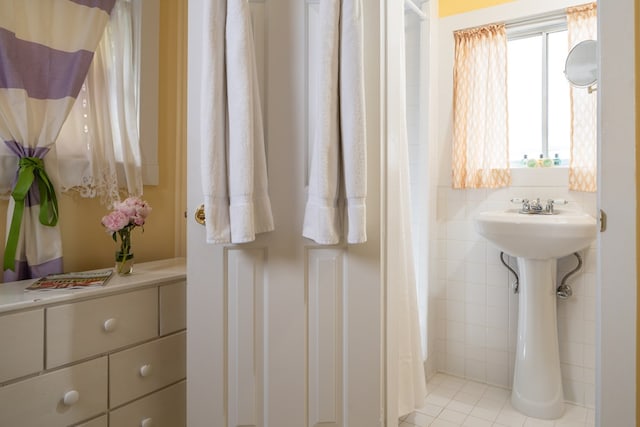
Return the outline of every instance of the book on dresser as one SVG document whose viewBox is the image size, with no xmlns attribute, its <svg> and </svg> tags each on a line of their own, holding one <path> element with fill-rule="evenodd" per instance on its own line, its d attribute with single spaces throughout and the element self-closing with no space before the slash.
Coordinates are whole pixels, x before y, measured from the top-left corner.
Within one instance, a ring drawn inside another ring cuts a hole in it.
<svg viewBox="0 0 640 427">
<path fill-rule="evenodd" d="M 87 272 L 79 272 L 56 274 L 48 275 L 38 279 L 32 284 L 25 289 L 26 291 L 33 290 L 74 289 L 80 289 L 92 287 L 104 286 L 114 272 L 111 268 L 107 270 Z"/>
</svg>

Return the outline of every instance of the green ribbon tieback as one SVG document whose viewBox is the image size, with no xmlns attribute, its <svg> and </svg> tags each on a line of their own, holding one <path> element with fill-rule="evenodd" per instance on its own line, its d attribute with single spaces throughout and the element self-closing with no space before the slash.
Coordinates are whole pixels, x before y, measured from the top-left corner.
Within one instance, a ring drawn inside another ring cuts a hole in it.
<svg viewBox="0 0 640 427">
<path fill-rule="evenodd" d="M 40 195 L 40 206 L 39 219 L 40 223 L 46 226 L 55 226 L 58 221 L 58 207 L 57 200 L 54 188 L 44 168 L 44 163 L 42 159 L 35 157 L 24 157 L 19 160 L 18 178 L 13 191 L 11 194 L 15 202 L 14 210 L 5 248 L 4 259 L 4 270 L 9 269 L 13 271 L 15 267 L 15 258 L 20 232 L 21 224 L 25 206 L 25 200 L 29 190 L 37 176 L 37 182 Z"/>
</svg>

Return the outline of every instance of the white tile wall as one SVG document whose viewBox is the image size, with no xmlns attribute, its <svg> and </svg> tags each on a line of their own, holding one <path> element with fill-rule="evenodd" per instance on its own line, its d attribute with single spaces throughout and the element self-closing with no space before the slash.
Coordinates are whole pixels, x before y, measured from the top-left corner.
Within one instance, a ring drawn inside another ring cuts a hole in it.
<svg viewBox="0 0 640 427">
<path fill-rule="evenodd" d="M 512 382 L 517 330 L 518 297 L 512 290 L 513 277 L 501 263 L 498 249 L 476 233 L 473 227 L 473 216 L 480 211 L 513 207 L 509 201 L 513 197 L 565 198 L 570 203 L 563 208 L 595 213 L 596 205 L 595 195 L 569 192 L 564 185 L 533 186 L 521 185 L 498 190 L 455 190 L 444 187 L 438 188 L 437 209 L 437 230 L 434 234 L 435 258 L 432 263 L 438 269 L 436 282 L 429 293 L 435 304 L 436 340 L 436 369 L 464 378 L 509 388 Z M 584 264 L 581 271 L 571 276 L 567 283 L 573 288 L 573 296 L 566 300 L 558 300 L 558 328 L 564 390 L 567 401 L 590 407 L 595 406 L 595 317 L 596 243 L 582 252 Z M 576 257 L 570 256 L 558 261 L 558 283 L 565 274 L 577 265 Z M 562 177 L 565 172 L 556 170 L 551 173 Z M 515 259 L 508 257 L 509 263 L 515 268 Z M 517 178 L 526 185 L 526 176 Z"/>
</svg>

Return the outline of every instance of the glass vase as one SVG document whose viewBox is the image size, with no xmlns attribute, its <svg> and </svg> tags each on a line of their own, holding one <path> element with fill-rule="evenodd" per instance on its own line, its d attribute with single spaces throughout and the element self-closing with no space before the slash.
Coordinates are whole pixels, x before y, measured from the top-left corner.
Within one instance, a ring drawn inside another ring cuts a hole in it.
<svg viewBox="0 0 640 427">
<path fill-rule="evenodd" d="M 133 272 L 134 260 L 134 254 L 130 252 L 129 253 L 125 253 L 118 251 L 115 254 L 115 271 L 120 275 L 128 275 Z"/>
</svg>

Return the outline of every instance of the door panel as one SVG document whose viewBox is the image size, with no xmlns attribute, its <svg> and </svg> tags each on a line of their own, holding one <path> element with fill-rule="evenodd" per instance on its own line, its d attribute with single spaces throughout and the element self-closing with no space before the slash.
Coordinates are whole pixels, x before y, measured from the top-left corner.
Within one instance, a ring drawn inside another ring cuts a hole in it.
<svg viewBox="0 0 640 427">
<path fill-rule="evenodd" d="M 365 59 L 373 71 L 367 73 L 367 103 L 369 118 L 369 185 L 368 243 L 355 246 L 319 246 L 301 236 L 306 193 L 308 144 L 313 133 L 315 92 L 315 47 L 318 27 L 318 0 L 266 0 L 250 1 L 264 118 L 270 193 L 276 230 L 258 236 L 255 242 L 238 245 L 207 245 L 203 227 L 193 220 L 193 214 L 202 201 L 200 179 L 200 126 L 199 55 L 202 30 L 202 5 L 195 1 L 189 4 L 188 163 L 188 279 L 187 290 L 188 426 L 193 427 L 321 427 L 374 426 L 382 424 L 382 322 L 379 213 L 379 158 L 377 47 L 368 52 Z M 378 44 L 378 5 L 364 1 L 368 39 Z"/>
</svg>

